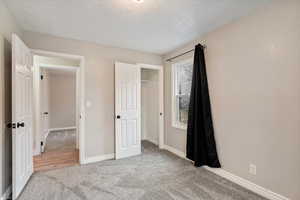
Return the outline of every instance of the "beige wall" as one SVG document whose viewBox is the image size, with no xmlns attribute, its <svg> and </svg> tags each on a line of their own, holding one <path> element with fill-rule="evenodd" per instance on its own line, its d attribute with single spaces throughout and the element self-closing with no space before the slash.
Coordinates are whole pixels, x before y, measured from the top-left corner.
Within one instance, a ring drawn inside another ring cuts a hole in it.
<svg viewBox="0 0 300 200">
<path fill-rule="evenodd" d="M 86 157 L 100 156 L 106 154 L 114 153 L 114 62 L 118 61 L 130 63 L 138 63 L 161 64 L 161 56 L 117 48 L 113 48 L 80 41 L 61 38 L 29 32 L 24 32 L 24 42 L 31 48 L 40 49 L 71 54 L 80 55 L 85 57 L 85 85 L 86 101 L 91 101 L 91 107 L 86 108 L 85 141 L 86 153 Z"/>
<path fill-rule="evenodd" d="M 300 200 L 300 75 L 300 1 L 293 0 L 283 1 L 278 0 L 272 3 L 266 7 L 249 16 L 227 25 L 214 31 L 185 47 L 166 56 L 168 57 L 192 48 L 196 43 L 200 42 L 207 45 L 206 56 L 207 70 L 217 146 L 222 166 L 226 170 L 255 183 L 294 200 Z M 171 101 L 171 69 L 170 64 L 166 62 L 165 81 L 165 111 L 166 121 L 165 140 L 167 144 L 181 151 L 185 151 L 186 139 L 186 132 L 171 127 L 171 106 L 168 106 Z M 248 173 L 250 163 L 257 164 L 257 175 L 253 176 Z"/>
<path fill-rule="evenodd" d="M 56 128 L 75 127 L 76 125 L 76 73 L 66 74 L 60 74 L 48 73 L 49 83 L 49 128 L 51 129 Z"/>
<path fill-rule="evenodd" d="M 4 4 L 3 0 L 0 0 L 0 199 L 11 184 L 11 165 L 12 167 L 11 158 L 11 130 L 6 128 L 6 123 L 11 122 L 11 59 L 11 33 L 17 33 L 18 35 L 22 35 L 22 33 L 11 14 L 7 9 L 5 4 Z"/>
<path fill-rule="evenodd" d="M 22 35 L 22 31 L 21 29 L 16 22 L 14 18 L 10 12 L 7 8 L 3 0 L 0 0 L 0 32 L 5 39 L 9 41 L 11 41 L 11 37 L 12 33 L 16 33 L 17 34 L 21 37 Z"/>
</svg>

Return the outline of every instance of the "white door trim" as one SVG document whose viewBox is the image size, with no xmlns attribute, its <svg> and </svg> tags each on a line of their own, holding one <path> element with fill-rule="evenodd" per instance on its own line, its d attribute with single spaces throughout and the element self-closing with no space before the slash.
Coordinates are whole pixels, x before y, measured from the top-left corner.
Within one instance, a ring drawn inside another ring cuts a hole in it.
<svg viewBox="0 0 300 200">
<path fill-rule="evenodd" d="M 153 65 L 138 63 L 140 64 L 136 64 L 142 69 L 149 69 L 158 70 L 159 74 L 159 97 L 158 95 L 159 101 L 159 112 L 161 113 L 159 121 L 159 139 L 158 144 L 160 149 L 163 149 L 164 145 L 164 75 L 163 66 L 159 65 Z"/>
<path fill-rule="evenodd" d="M 10 187 L 9 185 L 0 199 L 1 200 L 7 200 L 11 199 L 10 196 L 12 193 L 12 187 L 10 184 Z"/>
<path fill-rule="evenodd" d="M 76 95 L 76 105 L 77 103 L 76 110 L 76 125 L 78 133 L 79 147 L 79 160 L 80 164 L 83 164 L 85 160 L 85 143 L 84 139 L 85 121 L 85 80 L 84 76 L 85 72 L 85 59 L 83 56 L 67 54 L 63 53 L 47 51 L 36 49 L 30 49 L 34 55 L 51 56 L 65 58 L 76 59 L 80 61 L 80 66 L 76 73 L 76 87 L 76 93 L 80 95 Z M 39 66 L 34 66 L 34 76 L 35 106 L 35 134 L 40 130 L 40 109 L 39 90 L 39 86 L 38 81 L 39 83 L 40 75 L 39 77 L 40 71 Z M 40 144 L 37 142 L 35 149 L 35 155 L 40 153 Z M 36 134 L 36 141 L 41 141 L 40 140 L 40 134 Z"/>
</svg>

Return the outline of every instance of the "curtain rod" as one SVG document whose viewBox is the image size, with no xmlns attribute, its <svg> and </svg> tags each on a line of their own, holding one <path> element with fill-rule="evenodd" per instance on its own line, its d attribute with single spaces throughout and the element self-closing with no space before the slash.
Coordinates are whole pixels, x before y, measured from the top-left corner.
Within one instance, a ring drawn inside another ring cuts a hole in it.
<svg viewBox="0 0 300 200">
<path fill-rule="evenodd" d="M 195 49 L 191 49 L 191 50 L 185 52 L 170 58 L 166 60 L 166 62 L 170 62 L 175 59 L 182 56 L 194 51 L 195 51 Z M 205 50 L 207 47 L 206 45 L 202 45 Z"/>
</svg>

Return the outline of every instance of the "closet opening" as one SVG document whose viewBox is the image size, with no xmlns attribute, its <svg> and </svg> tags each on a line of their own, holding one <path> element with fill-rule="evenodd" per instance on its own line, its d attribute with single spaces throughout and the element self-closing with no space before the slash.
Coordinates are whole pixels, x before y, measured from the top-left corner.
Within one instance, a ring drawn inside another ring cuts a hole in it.
<svg viewBox="0 0 300 200">
<path fill-rule="evenodd" d="M 142 153 L 146 146 L 157 145 L 160 149 L 164 148 L 164 119 L 163 112 L 164 108 L 163 91 L 163 67 L 154 65 L 142 64 L 132 64 L 117 62 L 115 64 L 115 160 L 138 155 Z"/>
<path fill-rule="evenodd" d="M 159 147 L 160 117 L 163 113 L 160 112 L 160 88 L 159 75 L 160 71 L 155 69 L 149 69 L 141 68 L 141 134 L 142 146 L 149 144 L 149 142 Z"/>
</svg>

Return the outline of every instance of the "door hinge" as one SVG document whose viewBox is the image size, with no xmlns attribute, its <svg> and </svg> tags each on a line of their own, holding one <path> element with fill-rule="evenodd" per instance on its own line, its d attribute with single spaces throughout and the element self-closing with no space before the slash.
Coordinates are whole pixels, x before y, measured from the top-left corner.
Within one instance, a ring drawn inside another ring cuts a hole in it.
<svg viewBox="0 0 300 200">
<path fill-rule="evenodd" d="M 42 81 L 44 77 L 44 76 L 42 74 L 40 77 Z"/>
<path fill-rule="evenodd" d="M 43 140 L 42 142 L 41 140 L 40 147 L 40 152 L 43 153 L 44 153 L 44 148 L 45 150 L 44 144 Z"/>
</svg>

